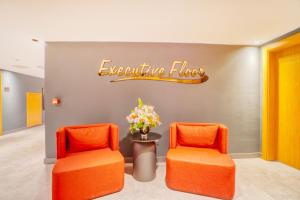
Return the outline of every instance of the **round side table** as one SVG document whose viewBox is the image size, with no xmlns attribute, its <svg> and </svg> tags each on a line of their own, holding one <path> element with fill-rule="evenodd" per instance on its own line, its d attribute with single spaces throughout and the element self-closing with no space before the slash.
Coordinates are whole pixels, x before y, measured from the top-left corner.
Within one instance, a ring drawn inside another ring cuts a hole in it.
<svg viewBox="0 0 300 200">
<path fill-rule="evenodd" d="M 148 133 L 148 134 L 146 139 L 142 139 L 140 133 L 136 133 L 131 137 L 133 144 L 133 176 L 136 180 L 144 182 L 150 181 L 154 179 L 156 175 L 156 164 L 157 160 L 156 153 L 156 142 L 158 142 L 161 137 L 161 135 L 157 133 L 152 132 Z"/>
</svg>

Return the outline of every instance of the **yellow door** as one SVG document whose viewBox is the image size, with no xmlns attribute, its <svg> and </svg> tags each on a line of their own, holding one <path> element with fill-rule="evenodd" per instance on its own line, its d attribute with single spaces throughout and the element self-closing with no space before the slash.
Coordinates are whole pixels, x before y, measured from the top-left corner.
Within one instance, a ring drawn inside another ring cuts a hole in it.
<svg viewBox="0 0 300 200">
<path fill-rule="evenodd" d="M 300 71 L 300 33 L 296 33 L 296 34 L 271 44 L 264 46 L 263 51 L 263 79 L 262 124 L 262 158 L 268 160 L 277 160 L 294 167 L 300 169 L 300 92 L 300 81 L 299 77 Z"/>
<path fill-rule="evenodd" d="M 282 162 L 294 167 L 300 169 L 300 95 L 300 81 L 299 77 L 300 71 L 300 45 L 295 46 L 281 51 L 277 53 L 278 65 L 278 142 L 277 159 Z"/>
<path fill-rule="evenodd" d="M 26 94 L 27 119 L 27 127 L 30 127 L 43 124 L 42 123 L 42 94 L 40 93 L 34 93 L 29 92 L 27 93 Z"/>
</svg>

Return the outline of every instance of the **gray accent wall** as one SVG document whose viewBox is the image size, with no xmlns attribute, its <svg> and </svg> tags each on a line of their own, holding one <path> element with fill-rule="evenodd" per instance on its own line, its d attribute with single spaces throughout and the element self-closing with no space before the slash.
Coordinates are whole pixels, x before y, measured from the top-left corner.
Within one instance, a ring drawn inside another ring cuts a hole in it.
<svg viewBox="0 0 300 200">
<path fill-rule="evenodd" d="M 64 126 L 82 124 L 108 122 L 116 123 L 120 128 L 120 143 L 121 151 L 125 157 L 131 156 L 131 144 L 127 135 L 128 124 L 125 118 L 137 104 L 137 98 L 141 97 L 145 103 L 153 104 L 160 115 L 163 125 L 153 130 L 163 135 L 158 145 L 158 156 L 164 156 L 168 150 L 169 142 L 169 126 L 171 122 L 179 121 L 200 122 L 217 122 L 222 123 L 229 127 L 229 149 L 231 153 L 244 153 L 259 152 L 260 136 L 260 89 L 259 48 L 250 46 L 241 46 L 198 44 L 152 43 L 87 42 L 48 42 L 46 48 L 45 89 L 46 123 L 46 158 L 52 158 L 56 157 L 56 149 L 55 132 L 57 128 Z M 189 62 L 189 66 L 203 66 L 209 78 L 206 83 L 193 85 L 153 81 L 128 81 L 112 83 L 109 81 L 117 77 L 99 77 L 97 73 L 102 59 L 111 59 L 114 64 L 126 66 L 137 66 L 145 62 L 152 65 L 170 67 L 173 60 L 185 60 Z M 62 104 L 56 107 L 51 104 L 52 97 L 61 97 Z"/>
<path fill-rule="evenodd" d="M 26 92 L 41 92 L 44 85 L 44 79 L 39 78 L 8 71 L 2 70 L 2 80 L 3 102 L 2 106 L 3 110 L 2 112 L 3 134 L 5 134 L 21 129 L 26 128 Z M 3 88 L 9 88 L 6 90 Z"/>
</svg>

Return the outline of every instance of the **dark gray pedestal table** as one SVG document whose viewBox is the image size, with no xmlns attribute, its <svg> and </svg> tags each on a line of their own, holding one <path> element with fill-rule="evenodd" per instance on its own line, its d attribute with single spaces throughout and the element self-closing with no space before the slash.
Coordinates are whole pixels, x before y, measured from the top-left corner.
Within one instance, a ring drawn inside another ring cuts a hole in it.
<svg viewBox="0 0 300 200">
<path fill-rule="evenodd" d="M 148 134 L 146 139 L 142 139 L 140 133 L 136 133 L 131 137 L 133 144 L 133 176 L 136 180 L 144 182 L 150 181 L 154 179 L 156 175 L 156 165 L 157 161 L 156 152 L 156 142 L 158 142 L 161 137 L 161 135 L 157 133 L 152 132 L 148 133 Z"/>
</svg>

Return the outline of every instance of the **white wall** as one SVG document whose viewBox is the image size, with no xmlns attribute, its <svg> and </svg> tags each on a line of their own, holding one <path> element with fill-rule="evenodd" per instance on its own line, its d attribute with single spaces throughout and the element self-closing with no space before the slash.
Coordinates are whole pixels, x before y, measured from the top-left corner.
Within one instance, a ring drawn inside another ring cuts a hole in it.
<svg viewBox="0 0 300 200">
<path fill-rule="evenodd" d="M 2 97 L 3 107 L 2 113 L 3 125 L 3 133 L 6 134 L 15 130 L 21 129 L 26 127 L 26 92 L 41 92 L 44 84 L 44 80 L 43 79 L 25 75 L 20 74 L 8 71 L 2 71 L 2 89 L 3 93 Z M 4 90 L 5 87 L 9 88 L 9 92 Z"/>
</svg>

